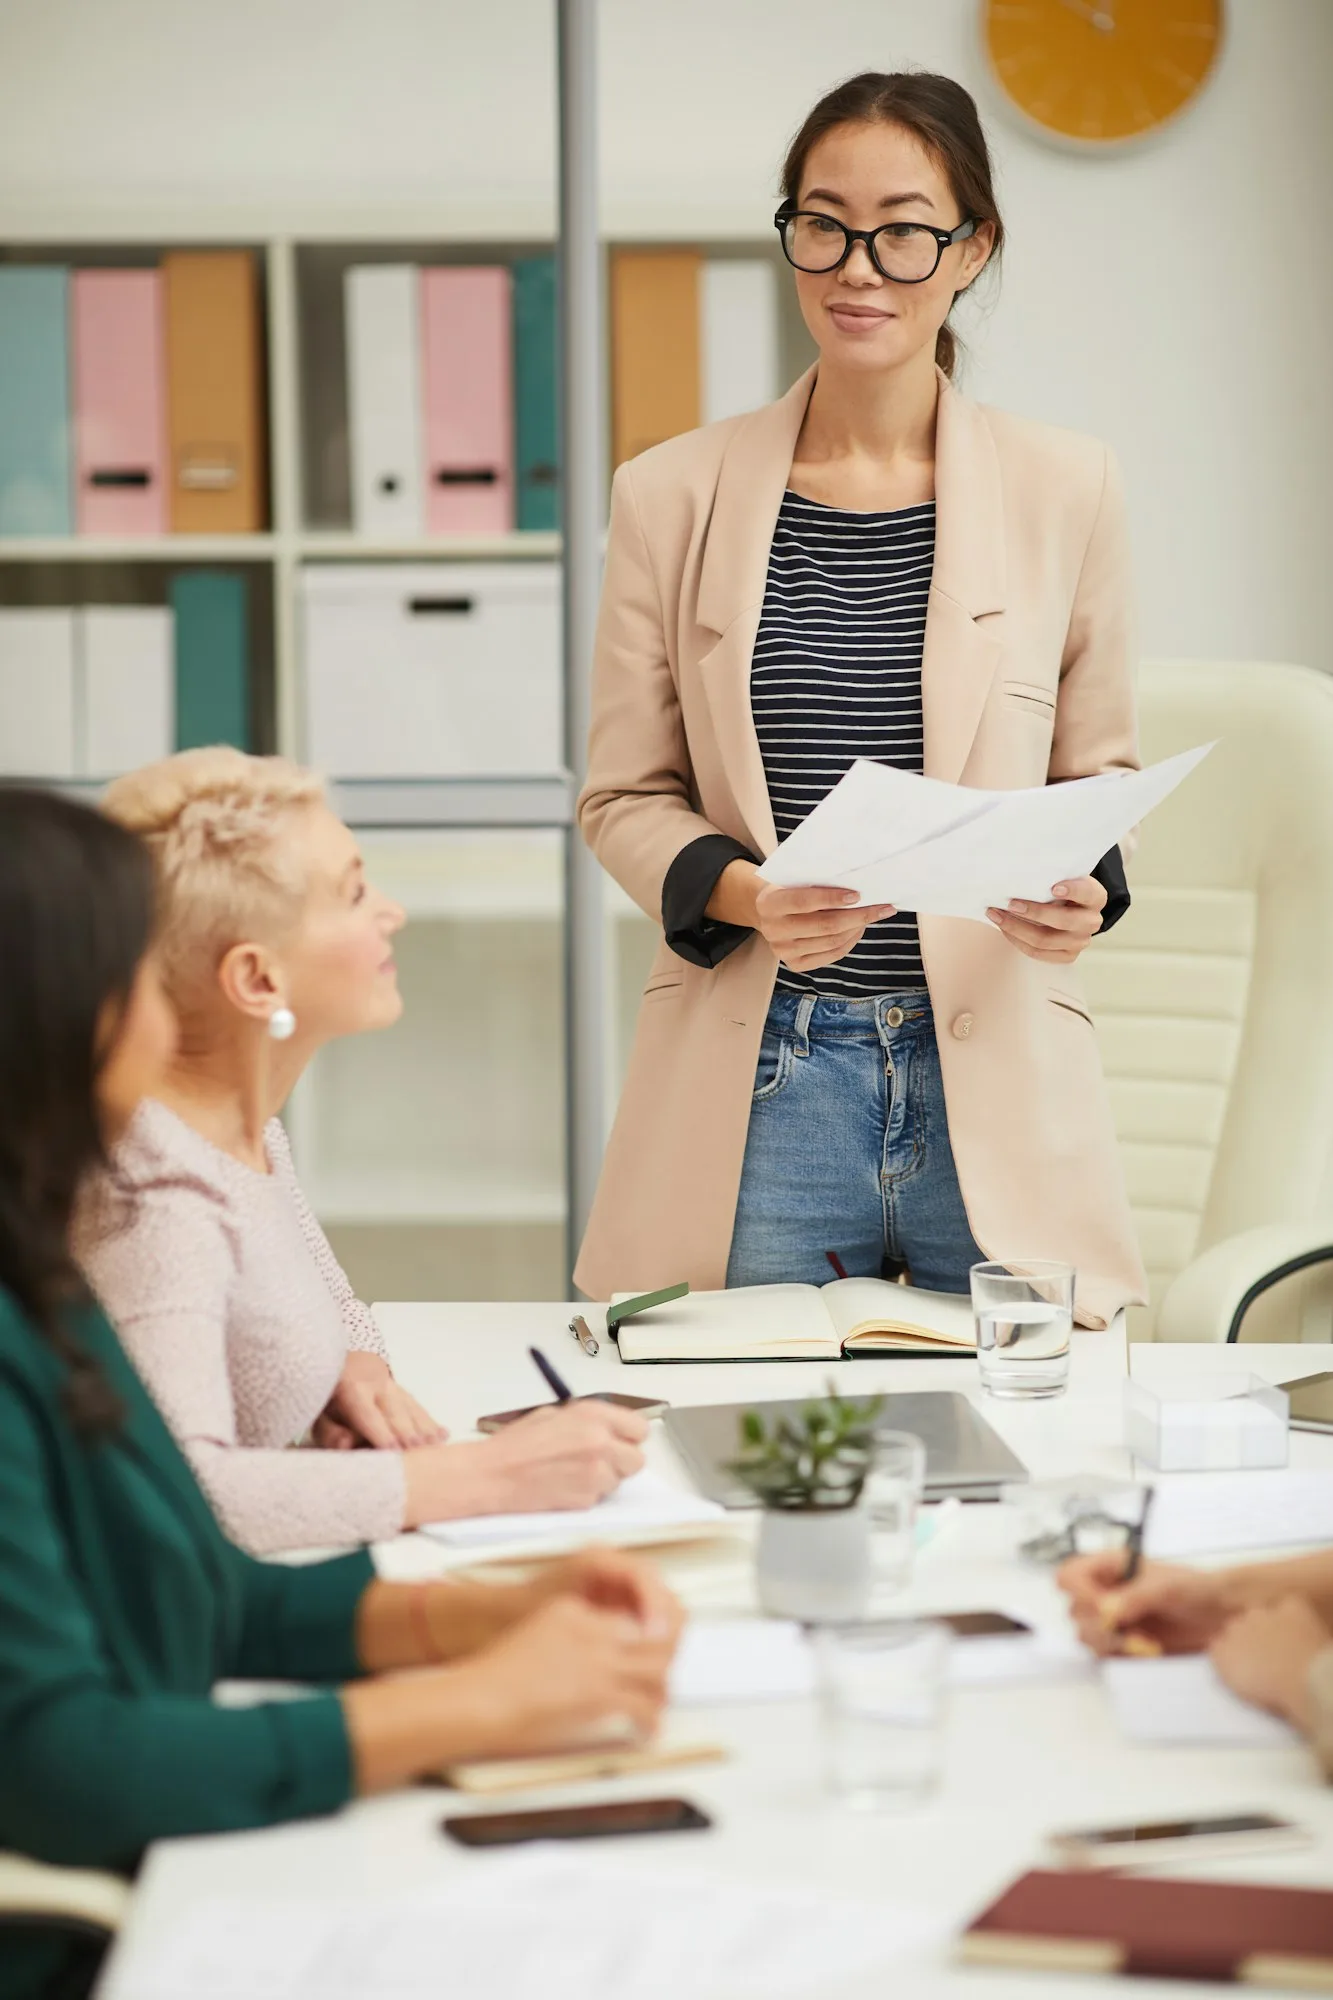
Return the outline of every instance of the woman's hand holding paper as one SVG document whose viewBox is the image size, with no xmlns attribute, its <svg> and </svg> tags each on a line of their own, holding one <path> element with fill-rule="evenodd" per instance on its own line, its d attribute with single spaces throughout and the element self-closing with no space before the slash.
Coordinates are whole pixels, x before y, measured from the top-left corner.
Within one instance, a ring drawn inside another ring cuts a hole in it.
<svg viewBox="0 0 1333 2000">
<path fill-rule="evenodd" d="M 1012 901 L 1007 909 L 989 908 L 986 916 L 1024 954 L 1035 959 L 1055 963 L 1074 963 L 1100 928 L 1108 894 L 1104 886 L 1092 877 L 1084 877 L 1055 885 L 1050 903 Z"/>
</svg>

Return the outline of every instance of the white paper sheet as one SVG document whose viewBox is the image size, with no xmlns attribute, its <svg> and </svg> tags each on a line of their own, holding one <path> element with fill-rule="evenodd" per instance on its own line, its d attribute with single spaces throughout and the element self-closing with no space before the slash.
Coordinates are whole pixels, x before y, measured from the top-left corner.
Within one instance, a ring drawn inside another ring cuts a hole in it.
<svg viewBox="0 0 1333 2000">
<path fill-rule="evenodd" d="M 1179 754 L 1140 772 L 1108 774 L 1030 789 L 991 791 L 949 785 L 868 760 L 859 760 L 760 869 L 768 880 L 789 886 L 839 886 L 859 890 L 862 903 L 891 903 L 902 911 L 985 920 L 986 909 L 1015 899 L 1047 901 L 1056 881 L 1090 874 L 1092 866 L 1197 766 L 1212 744 Z"/>
<path fill-rule="evenodd" d="M 1206 1654 L 1147 1659 L 1109 1659 L 1102 1664 L 1102 1678 L 1117 1725 L 1126 1737 L 1139 1742 L 1241 1746 L 1275 1745 L 1296 1741 L 1296 1732 L 1285 1722 L 1237 1698 L 1221 1680 Z"/>
<path fill-rule="evenodd" d="M 180 1917 L 147 1964 L 141 1955 L 133 1983 L 110 1980 L 108 2000 L 363 2000 L 484 2000 L 706 2000 L 824 1993 L 838 1981 L 900 1965 L 903 1951 L 920 1950 L 941 1936 L 939 1921 L 883 1898 L 871 1903 L 811 1895 L 790 1884 L 760 1890 L 694 1870 L 635 1867 L 543 1846 L 516 1853 L 457 1858 L 435 1892 L 380 1901 L 217 1899 Z"/>
<path fill-rule="evenodd" d="M 672 1671 L 670 1689 L 672 1704 L 683 1707 L 809 1698 L 816 1689 L 815 1660 L 801 1627 L 790 1621 L 765 1619 L 693 1620 L 684 1632 Z M 1033 1633 L 955 1639 L 950 1648 L 949 1681 L 955 1688 L 1041 1683 L 1090 1678 L 1096 1663 L 1071 1637 Z"/>
<path fill-rule="evenodd" d="M 1333 1470 L 1282 1469 L 1168 1475 L 1157 1480 L 1154 1499 L 1145 1534 L 1145 1551 L 1150 1557 L 1172 1559 L 1200 1554 L 1333 1543 Z"/>
<path fill-rule="evenodd" d="M 668 1481 L 647 1468 L 625 1480 L 615 1493 L 591 1509 L 472 1517 L 426 1524 L 420 1532 L 454 1547 L 480 1547 L 511 1543 L 567 1542 L 571 1537 L 606 1535 L 610 1540 L 625 1532 L 699 1526 L 725 1519 L 724 1508 Z"/>
</svg>

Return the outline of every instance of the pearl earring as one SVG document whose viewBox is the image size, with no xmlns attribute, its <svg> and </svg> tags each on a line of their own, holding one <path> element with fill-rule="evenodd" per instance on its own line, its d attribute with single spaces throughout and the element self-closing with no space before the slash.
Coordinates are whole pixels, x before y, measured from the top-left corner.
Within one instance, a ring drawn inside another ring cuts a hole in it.
<svg viewBox="0 0 1333 2000">
<path fill-rule="evenodd" d="M 291 1038 L 295 1032 L 297 1023 L 294 1013 L 286 1005 L 278 1005 L 268 1019 L 268 1033 L 274 1041 L 284 1041 Z"/>
</svg>

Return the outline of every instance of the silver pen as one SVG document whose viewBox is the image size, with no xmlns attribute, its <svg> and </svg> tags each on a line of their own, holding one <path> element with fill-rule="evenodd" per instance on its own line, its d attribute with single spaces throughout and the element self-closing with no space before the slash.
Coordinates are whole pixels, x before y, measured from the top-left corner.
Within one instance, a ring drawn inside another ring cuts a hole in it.
<svg viewBox="0 0 1333 2000">
<path fill-rule="evenodd" d="M 600 1352 L 600 1344 L 589 1328 L 585 1318 L 581 1315 L 576 1315 L 569 1323 L 569 1330 L 587 1354 L 594 1356 Z"/>
</svg>

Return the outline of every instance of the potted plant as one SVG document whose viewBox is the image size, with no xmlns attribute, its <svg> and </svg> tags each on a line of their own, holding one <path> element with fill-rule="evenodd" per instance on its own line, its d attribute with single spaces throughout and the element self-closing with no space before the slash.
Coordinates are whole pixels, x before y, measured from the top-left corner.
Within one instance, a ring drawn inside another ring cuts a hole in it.
<svg viewBox="0 0 1333 2000">
<path fill-rule="evenodd" d="M 871 1576 L 869 1528 L 860 1500 L 872 1457 L 874 1428 L 884 1399 L 844 1399 L 831 1390 L 827 1398 L 766 1421 L 758 1411 L 746 1411 L 740 1421 L 741 1451 L 729 1468 L 763 1508 L 757 1555 L 757 1592 L 762 1609 L 771 1614 L 815 1623 L 859 1616 L 864 1608 Z"/>
</svg>

